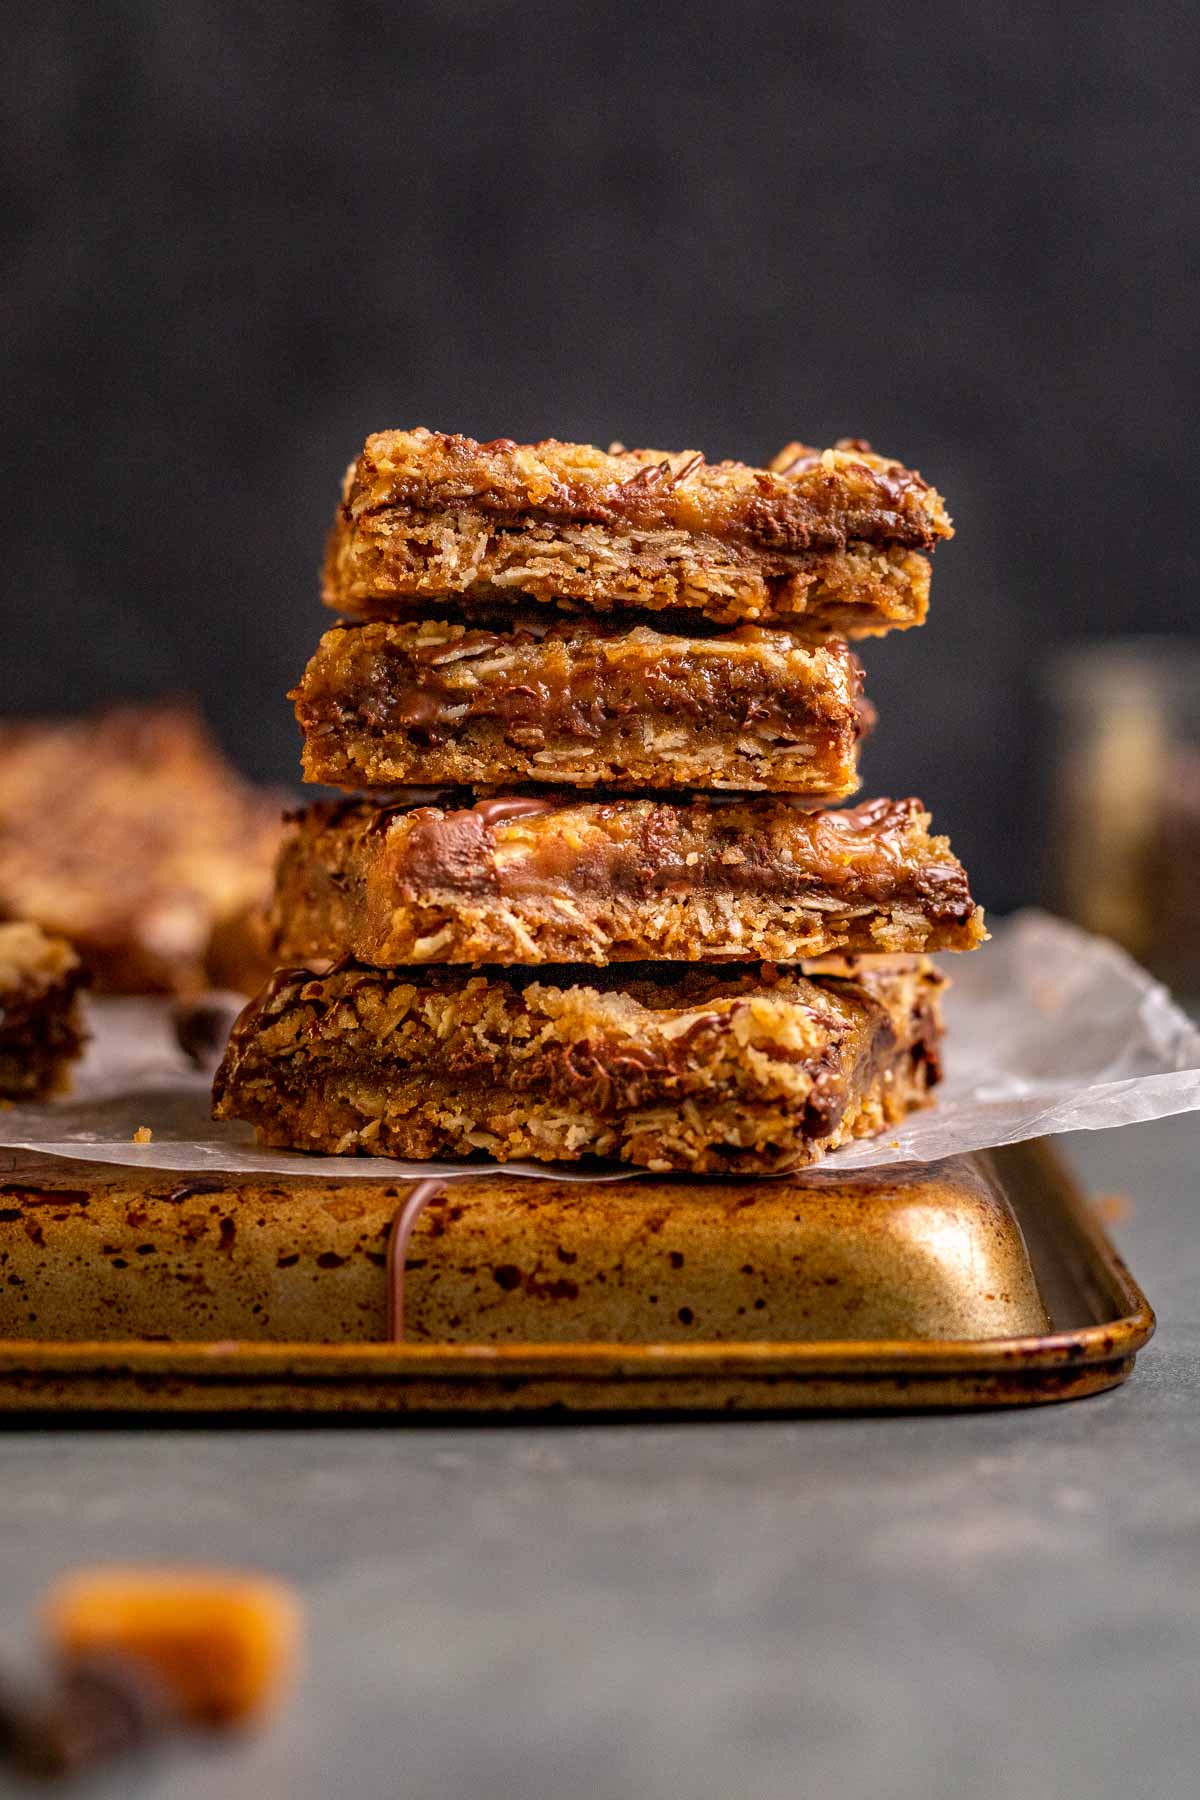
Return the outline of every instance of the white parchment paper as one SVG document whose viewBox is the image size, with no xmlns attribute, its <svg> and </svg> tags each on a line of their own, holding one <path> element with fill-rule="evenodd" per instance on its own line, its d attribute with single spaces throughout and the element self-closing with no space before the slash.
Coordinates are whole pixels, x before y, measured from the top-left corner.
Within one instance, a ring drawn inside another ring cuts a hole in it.
<svg viewBox="0 0 1200 1800">
<path fill-rule="evenodd" d="M 991 943 L 971 955 L 943 959 L 953 984 L 947 996 L 947 1074 L 934 1107 L 916 1114 L 883 1139 L 849 1145 L 827 1160 L 829 1173 L 939 1158 L 1066 1131 L 1109 1128 L 1200 1108 L 1200 1033 L 1162 988 L 1116 946 L 1040 912 L 1024 912 L 998 926 Z M 214 1123 L 209 1117 L 209 1080 L 192 1069 L 176 1045 L 168 1004 L 149 1000 L 94 1001 L 88 1022 L 93 1035 L 70 1096 L 43 1106 L 0 1108 L 0 1144 L 91 1161 L 192 1172 L 283 1173 L 346 1179 L 486 1175 L 495 1165 L 402 1162 L 383 1158 L 329 1157 L 256 1149 L 250 1127 Z M 638 1173 L 625 1167 L 513 1163 L 505 1171 L 543 1178 L 618 1179 Z M 138 1127 L 149 1126 L 154 1137 L 142 1146 L 131 1141 Z"/>
</svg>

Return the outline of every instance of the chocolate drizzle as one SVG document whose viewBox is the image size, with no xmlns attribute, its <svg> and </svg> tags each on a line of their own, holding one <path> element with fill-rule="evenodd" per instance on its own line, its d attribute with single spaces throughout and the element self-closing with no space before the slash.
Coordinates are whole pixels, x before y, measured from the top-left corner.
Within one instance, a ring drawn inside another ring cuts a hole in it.
<svg viewBox="0 0 1200 1800">
<path fill-rule="evenodd" d="M 672 479 L 672 486 L 678 486 L 685 482 L 705 460 L 702 452 L 696 452 L 686 461 L 674 475 Z"/>
<path fill-rule="evenodd" d="M 786 460 L 774 459 L 770 465 L 770 472 L 782 478 L 797 474 L 804 469 L 814 467 L 820 459 L 820 452 L 806 446 L 788 446 L 788 450 L 794 449 L 794 454 L 788 455 L 787 451 L 780 453 Z"/>
<path fill-rule="evenodd" d="M 202 1176 L 182 1181 L 162 1197 L 167 1201 L 177 1203 L 194 1196 L 222 1192 L 226 1190 L 230 1185 L 226 1180 Z"/>
<path fill-rule="evenodd" d="M 633 475 L 619 484 L 619 491 L 626 493 L 640 489 L 647 490 L 654 488 L 666 477 L 671 476 L 671 464 L 666 460 L 656 464 L 645 464 Z"/>
<path fill-rule="evenodd" d="M 509 820 L 552 812 L 562 807 L 561 799 L 526 796 L 501 797 L 479 800 L 472 809 L 481 822 L 484 829 L 489 830 Z"/>
<path fill-rule="evenodd" d="M 388 1316 L 387 1335 L 390 1342 L 402 1342 L 404 1335 L 404 1289 L 407 1249 L 414 1229 L 425 1208 L 442 1190 L 443 1182 L 434 1178 L 416 1181 L 394 1216 L 389 1238 L 387 1271 L 388 1285 Z"/>
</svg>

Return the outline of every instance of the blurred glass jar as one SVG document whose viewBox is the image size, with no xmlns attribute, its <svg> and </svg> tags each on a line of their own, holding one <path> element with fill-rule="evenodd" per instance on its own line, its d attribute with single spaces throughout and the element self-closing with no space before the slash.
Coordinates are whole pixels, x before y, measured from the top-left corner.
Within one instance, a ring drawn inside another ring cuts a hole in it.
<svg viewBox="0 0 1200 1800">
<path fill-rule="evenodd" d="M 1054 716 L 1047 872 L 1051 903 L 1084 927 L 1116 939 L 1158 975 L 1192 994 L 1200 993 L 1200 645 L 1187 638 L 1144 637 L 1096 643 L 1059 652 L 1050 659 L 1046 694 Z"/>
</svg>

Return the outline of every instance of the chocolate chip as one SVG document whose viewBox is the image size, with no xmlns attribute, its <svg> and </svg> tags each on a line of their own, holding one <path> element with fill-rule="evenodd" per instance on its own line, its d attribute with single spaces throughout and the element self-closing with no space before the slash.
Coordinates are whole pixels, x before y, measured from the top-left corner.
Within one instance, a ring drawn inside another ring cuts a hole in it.
<svg viewBox="0 0 1200 1800">
<path fill-rule="evenodd" d="M 243 998 L 234 994 L 216 991 L 191 1000 L 177 1000 L 172 1010 L 174 1030 L 179 1047 L 195 1068 L 206 1073 L 214 1071 L 221 1060 L 231 1028 L 244 1006 Z"/>
</svg>

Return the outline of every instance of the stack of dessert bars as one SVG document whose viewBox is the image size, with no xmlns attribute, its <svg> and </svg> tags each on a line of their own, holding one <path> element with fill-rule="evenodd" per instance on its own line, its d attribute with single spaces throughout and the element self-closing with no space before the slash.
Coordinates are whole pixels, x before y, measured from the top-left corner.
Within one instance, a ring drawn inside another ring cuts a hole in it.
<svg viewBox="0 0 1200 1800">
<path fill-rule="evenodd" d="M 847 1140 L 880 1132 L 926 1100 L 939 1072 L 941 979 L 927 953 L 974 948 L 986 935 L 963 870 L 917 800 L 878 800 L 836 809 L 858 789 L 858 744 L 872 717 L 848 640 L 921 624 L 928 605 L 931 550 L 952 531 L 940 496 L 914 472 L 852 440 L 822 452 L 792 444 L 764 470 L 697 454 L 474 440 L 420 430 L 373 435 L 348 474 L 326 561 L 323 598 L 345 620 L 326 633 L 294 694 L 308 781 L 362 793 L 292 817 L 278 866 L 272 925 L 281 968 L 237 1024 L 214 1089 L 217 1115 L 251 1120 L 266 1144 L 342 1154 L 564 1162 L 611 1157 L 655 1172 L 774 1173 L 805 1167 Z"/>
</svg>

